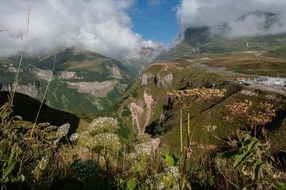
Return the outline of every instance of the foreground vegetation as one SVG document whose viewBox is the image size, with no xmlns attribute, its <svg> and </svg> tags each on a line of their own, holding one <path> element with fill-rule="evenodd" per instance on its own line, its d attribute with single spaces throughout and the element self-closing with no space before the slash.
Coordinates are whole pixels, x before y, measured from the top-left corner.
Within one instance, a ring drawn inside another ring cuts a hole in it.
<svg viewBox="0 0 286 190">
<path fill-rule="evenodd" d="M 1 183 L 2 189 L 94 189 L 208 189 L 265 189 L 269 188 L 286 189 L 285 163 L 272 157 L 270 152 L 271 144 L 267 137 L 265 127 L 276 115 L 277 108 L 272 104 L 266 102 L 255 106 L 252 101 L 235 102 L 227 106 L 221 116 L 231 124 L 236 120 L 241 121 L 241 128 L 237 130 L 227 139 L 221 139 L 216 132 L 216 126 L 211 124 L 203 128 L 222 143 L 218 145 L 212 144 L 200 144 L 191 138 L 197 126 L 189 126 L 185 134 L 181 129 L 181 138 L 176 140 L 181 143 L 180 153 L 176 155 L 172 149 L 164 147 L 164 145 L 158 146 L 150 136 L 145 134 L 137 136 L 136 141 L 131 143 L 124 143 L 118 134 L 119 126 L 117 119 L 106 117 L 100 117 L 92 121 L 86 129 L 80 133 L 69 133 L 71 126 L 67 123 L 58 127 L 48 123 L 42 123 L 38 124 L 22 121 L 20 116 L 13 115 L 13 107 L 11 99 L 0 108 L 1 128 L 0 152 L 1 162 Z M 212 89 L 194 89 L 190 90 L 175 91 L 169 94 L 179 109 L 187 109 L 195 101 L 208 101 L 215 98 L 222 98 L 224 91 Z M 199 155 L 198 150 L 204 153 Z"/>
<path fill-rule="evenodd" d="M 25 74 L 19 79 L 20 69 L 24 66 L 28 68 L 32 66 L 52 70 L 52 74 L 63 70 L 78 71 L 78 77 L 91 81 L 97 80 L 104 81 L 107 74 L 106 67 L 114 65 L 123 69 L 121 63 L 108 59 L 97 54 L 68 51 L 57 56 L 63 58 L 62 62 L 57 62 L 55 58 L 53 66 L 45 64 L 49 59 L 37 62 L 33 65 L 22 65 L 27 35 L 26 31 L 21 58 L 16 75 L 2 71 L 8 84 L 14 79 L 13 90 L 0 107 L 0 181 L 1 189 L 160 189 L 286 189 L 286 172 L 285 154 L 274 153 L 272 147 L 280 145 L 267 128 L 271 124 L 281 124 L 276 127 L 283 132 L 285 124 L 285 109 L 277 106 L 277 102 L 258 101 L 254 98 L 232 97 L 243 88 L 239 85 L 225 84 L 226 76 L 217 73 L 207 72 L 194 66 L 195 62 L 205 60 L 206 65 L 226 67 L 231 70 L 248 74 L 267 74 L 284 76 L 284 58 L 264 58 L 250 56 L 244 59 L 232 54 L 218 58 L 216 54 L 213 60 L 205 59 L 205 54 L 178 60 L 174 63 L 162 65 L 158 64 L 146 69 L 156 78 L 160 72 L 163 76 L 171 70 L 179 70 L 172 73 L 179 82 L 166 87 L 165 91 L 156 87 L 151 83 L 146 84 L 149 91 L 158 92 L 156 99 L 159 103 L 152 117 L 153 123 L 146 130 L 150 135 L 143 133 L 137 135 L 119 121 L 126 122 L 131 113 L 127 105 L 123 105 L 121 116 L 117 119 L 110 117 L 99 117 L 92 120 L 94 111 L 93 98 L 82 95 L 82 99 L 88 100 L 87 104 L 74 104 L 79 98 L 75 90 L 70 89 L 66 97 L 62 95 L 67 86 L 58 80 L 50 81 L 41 81 L 41 104 L 23 101 L 25 112 L 18 111 L 21 104 L 17 104 L 16 85 L 35 82 L 32 74 Z M 189 37 L 163 59 L 168 60 L 175 57 L 190 56 L 198 50 L 189 51 L 193 42 L 190 38 L 194 33 L 189 29 Z M 74 115 L 51 109 L 44 105 L 45 99 L 56 99 L 54 106 L 71 110 L 79 116 L 91 119 L 90 124 L 80 127 L 81 120 Z M 137 82 L 128 93 L 135 100 L 141 98 L 145 91 Z M 215 46 L 214 42 L 201 47 L 209 58 L 208 52 L 222 53 L 227 51 Z M 224 47 L 232 46 L 236 52 L 245 45 L 239 41 L 230 42 L 223 39 L 218 39 Z M 164 111 L 168 117 L 164 121 L 157 120 Z M 223 104 L 215 107 L 228 97 L 227 105 Z M 217 112 L 220 117 L 216 118 L 209 111 Z M 117 100 L 116 93 L 107 98 Z M 270 49 L 263 44 L 258 50 Z M 46 93 L 49 88 L 57 89 L 52 93 Z M 206 132 L 211 137 L 210 141 L 205 140 Z M 126 76 L 124 80 L 129 83 L 133 81 Z M 168 145 L 168 135 L 173 139 Z M 123 96 L 122 103 L 129 98 Z M 90 70 L 97 70 L 96 76 Z M 224 125 L 227 130 L 218 129 Z M 277 46 L 285 46 L 281 41 Z M 167 92 L 169 102 L 165 101 Z M 72 56 L 67 65 L 68 56 Z M 68 107 L 70 101 L 74 107 Z M 113 104 L 107 101 L 105 105 Z M 72 81 L 80 80 L 75 77 Z M 118 87 L 119 94 L 123 94 Z M 42 117 L 45 113 L 49 117 Z M 238 64 L 233 64 L 233 59 Z M 32 110 L 26 110 L 32 106 Z M 267 63 L 272 63 L 267 67 Z"/>
</svg>

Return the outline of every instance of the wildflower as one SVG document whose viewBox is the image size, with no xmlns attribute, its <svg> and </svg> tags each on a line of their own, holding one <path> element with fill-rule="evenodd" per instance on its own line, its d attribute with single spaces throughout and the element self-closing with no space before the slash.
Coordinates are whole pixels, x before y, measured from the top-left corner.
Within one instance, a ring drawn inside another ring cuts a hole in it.
<svg viewBox="0 0 286 190">
<path fill-rule="evenodd" d="M 149 189 L 179 189 L 179 185 L 178 180 L 179 180 L 181 175 L 180 174 L 178 167 L 172 166 L 170 166 L 166 168 L 164 172 L 157 174 L 153 175 L 155 176 L 151 176 L 146 180 L 146 184 L 151 188 Z"/>
<path fill-rule="evenodd" d="M 170 166 L 166 168 L 165 174 L 169 176 L 172 176 L 172 178 L 179 179 L 180 177 L 180 175 L 179 168 L 175 166 Z"/>
<path fill-rule="evenodd" d="M 42 157 L 41 161 L 38 163 L 37 167 L 42 170 L 44 170 L 46 168 L 47 164 L 47 162 L 46 157 Z"/>
<path fill-rule="evenodd" d="M 121 145 L 120 140 L 118 136 L 118 135 L 110 133 L 102 133 L 89 138 L 90 139 L 86 142 L 85 146 L 91 149 L 100 149 L 98 150 L 105 148 L 107 149 L 116 151 L 120 149 Z"/>
<path fill-rule="evenodd" d="M 213 125 L 208 125 L 203 127 L 206 131 L 210 132 L 214 132 L 217 128 L 217 126 Z"/>
<path fill-rule="evenodd" d="M 119 127 L 118 124 L 117 119 L 109 117 L 100 117 L 92 121 L 89 126 L 89 132 L 93 135 L 95 135 L 101 133 L 112 133 L 116 131 Z"/>
<path fill-rule="evenodd" d="M 131 152 L 131 153 L 127 155 L 127 159 L 130 160 L 140 159 L 144 157 L 149 156 L 151 155 L 151 151 L 150 147 L 148 143 L 142 143 L 135 145 L 134 150 L 134 152 Z"/>
<path fill-rule="evenodd" d="M 57 139 L 53 142 L 54 147 L 55 146 L 57 146 L 60 140 L 60 138 L 59 138 Z"/>
<path fill-rule="evenodd" d="M 56 133 L 57 137 L 61 138 L 62 137 L 66 136 L 68 133 L 70 128 L 70 124 L 68 123 L 64 123 L 66 124 L 61 125 L 58 129 Z"/>
<path fill-rule="evenodd" d="M 82 182 L 89 180 L 89 179 L 94 177 L 98 175 L 98 168 L 96 164 L 91 160 L 81 161 L 82 160 L 75 162 L 71 167 L 71 174 L 70 172 L 71 177 L 77 181 Z"/>
<path fill-rule="evenodd" d="M 209 100 L 211 99 L 224 97 L 224 93 L 227 91 L 224 89 L 220 90 L 220 89 L 196 88 L 194 89 L 185 90 L 181 90 L 170 92 L 168 92 L 167 95 L 174 99 L 176 103 L 184 108 L 187 107 L 189 107 L 192 102 L 202 100 Z"/>
<path fill-rule="evenodd" d="M 77 139 L 78 141 L 79 135 L 78 133 L 73 133 L 70 137 L 70 141 L 73 142 L 75 142 Z"/>
</svg>

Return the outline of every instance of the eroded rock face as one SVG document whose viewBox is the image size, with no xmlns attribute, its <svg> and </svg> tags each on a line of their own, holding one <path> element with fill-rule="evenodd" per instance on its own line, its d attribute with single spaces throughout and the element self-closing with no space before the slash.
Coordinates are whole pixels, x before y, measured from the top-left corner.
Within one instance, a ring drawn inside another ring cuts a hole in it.
<svg viewBox="0 0 286 190">
<path fill-rule="evenodd" d="M 36 84 L 30 84 L 26 85 L 17 85 L 16 90 L 16 91 L 27 95 L 31 97 L 36 98 L 38 95 L 38 88 Z"/>
<path fill-rule="evenodd" d="M 98 81 L 92 82 L 67 82 L 68 87 L 71 88 L 76 88 L 79 93 L 87 93 L 97 97 L 107 97 L 107 94 L 113 90 L 115 85 L 119 83 L 118 82 L 117 80 L 111 80 L 113 81 L 96 82 Z"/>
<path fill-rule="evenodd" d="M 48 81 L 52 81 L 54 79 L 52 70 L 43 70 L 36 68 L 33 69 L 33 70 L 37 76 L 38 75 L 41 79 Z"/>
<path fill-rule="evenodd" d="M 132 119 L 132 125 L 137 127 L 138 134 L 141 134 L 140 122 L 144 112 L 143 105 L 145 103 L 141 102 L 137 102 L 139 103 L 133 102 L 130 104 L 130 108 Z"/>
<path fill-rule="evenodd" d="M 154 75 L 153 75 L 149 73 L 142 73 L 141 80 L 141 85 L 143 86 L 153 82 Z"/>
<path fill-rule="evenodd" d="M 17 69 L 12 65 L 10 65 L 6 70 L 6 72 L 10 72 L 15 73 L 17 72 Z"/>
<path fill-rule="evenodd" d="M 74 72 L 62 71 L 58 73 L 57 77 L 60 79 L 73 79 L 74 78 L 78 79 L 80 78 L 76 76 L 76 72 Z"/>
<path fill-rule="evenodd" d="M 110 70 L 111 76 L 112 77 L 116 79 L 122 79 L 123 78 L 118 67 L 114 65 L 114 66 L 111 67 L 109 66 L 106 68 Z"/>
<path fill-rule="evenodd" d="M 156 138 L 151 138 L 148 143 L 152 154 L 155 156 L 155 153 L 158 148 L 159 148 L 161 141 L 162 140 L 158 137 Z"/>
<path fill-rule="evenodd" d="M 31 97 L 36 98 L 38 95 L 38 87 L 36 83 L 32 84 L 28 83 L 30 84 L 24 85 L 17 85 L 16 88 L 16 92 L 21 92 L 19 93 L 25 94 Z M 14 90 L 13 89 L 13 88 L 12 84 L 7 84 L 9 85 L 3 85 L 1 90 L 6 91 Z"/>
<path fill-rule="evenodd" d="M 171 73 L 168 74 L 164 76 L 157 75 L 155 78 L 155 86 L 158 88 L 167 88 L 167 87 L 172 85 L 173 78 L 173 74 Z"/>
<path fill-rule="evenodd" d="M 131 113 L 133 126 L 136 126 L 138 131 L 138 133 L 139 135 L 144 133 L 147 126 L 153 114 L 153 110 L 156 103 L 157 102 L 153 99 L 152 95 L 147 94 L 145 90 L 143 96 L 144 100 L 140 100 L 136 102 L 132 102 L 130 105 L 130 109 Z"/>
</svg>

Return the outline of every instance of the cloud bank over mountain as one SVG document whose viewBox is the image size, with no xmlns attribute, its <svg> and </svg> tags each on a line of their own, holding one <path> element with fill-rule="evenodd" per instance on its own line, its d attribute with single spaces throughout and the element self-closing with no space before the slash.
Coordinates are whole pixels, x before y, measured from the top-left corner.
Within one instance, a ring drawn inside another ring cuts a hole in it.
<svg viewBox="0 0 286 190">
<path fill-rule="evenodd" d="M 127 13 L 128 10 L 134 6 L 135 0 L 79 0 L 75 1 L 65 0 L 48 0 L 44 1 L 31 1 L 31 7 L 29 28 L 26 52 L 32 54 L 49 53 L 60 48 L 65 48 L 70 47 L 81 48 L 95 51 L 111 58 L 124 59 L 137 57 L 140 53 L 141 44 L 143 40 L 141 35 L 133 32 L 131 19 Z M 27 0 L 2 0 L 0 6 L 0 29 L 9 29 L 9 31 L 0 33 L 0 46 L 1 50 L 0 55 L 13 55 L 21 50 L 21 45 L 20 28 L 24 34 L 26 28 L 27 8 Z"/>
<path fill-rule="evenodd" d="M 285 21 L 286 15 L 285 11 L 286 7 L 286 1 L 282 0 L 251 0 L 253 1 L 245 0 L 234 1 L 226 0 L 182 0 L 176 9 L 176 19 L 181 32 L 190 27 L 213 26 L 226 26 L 229 30 L 228 36 L 232 37 L 247 36 L 271 34 L 275 34 L 283 32 L 286 32 L 286 25 Z M 270 23 L 270 27 L 266 26 L 268 21 L 273 19 L 277 21 Z M 249 13 L 254 13 L 248 15 L 243 19 L 237 19 L 244 15 Z M 274 13 L 276 15 L 266 14 L 263 13 Z"/>
</svg>

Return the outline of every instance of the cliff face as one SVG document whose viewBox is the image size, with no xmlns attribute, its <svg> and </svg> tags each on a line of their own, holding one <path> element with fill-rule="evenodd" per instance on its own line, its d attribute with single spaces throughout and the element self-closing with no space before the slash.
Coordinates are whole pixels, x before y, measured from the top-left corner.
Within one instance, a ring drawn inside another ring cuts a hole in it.
<svg viewBox="0 0 286 190">
<path fill-rule="evenodd" d="M 172 85 L 173 79 L 173 74 L 171 73 L 158 73 L 154 75 L 150 73 L 146 72 L 147 73 L 143 73 L 141 79 L 141 85 L 143 86 L 149 84 L 154 83 L 154 85 L 158 88 L 167 88 L 168 85 Z"/>
<path fill-rule="evenodd" d="M 38 77 L 44 80 L 49 81 L 53 80 L 54 78 L 52 70 L 44 70 L 36 68 L 34 68 L 33 71 Z"/>
<path fill-rule="evenodd" d="M 153 114 L 154 108 L 156 104 L 156 102 L 151 95 L 144 91 L 143 98 L 143 99 L 133 102 L 130 103 L 130 108 L 132 119 L 132 124 L 137 130 L 138 134 L 143 134 L 145 131 L 146 127 L 150 121 L 151 118 Z"/>
<path fill-rule="evenodd" d="M 21 85 L 17 85 L 16 87 L 16 91 L 34 98 L 38 98 L 37 97 L 39 93 L 38 92 L 39 85 L 38 87 L 37 83 L 32 83 L 34 84 Z M 6 84 L 8 85 L 3 85 L 1 89 L 0 87 L 0 92 L 1 90 L 4 91 L 9 91 L 13 90 L 13 85 L 11 84 Z"/>
<path fill-rule="evenodd" d="M 115 85 L 119 83 L 118 82 L 117 80 L 112 80 L 114 81 L 108 81 L 100 82 L 94 81 L 96 82 L 67 82 L 68 87 L 71 88 L 76 88 L 79 93 L 87 93 L 94 96 L 104 98 L 102 97 L 107 97 L 107 94 L 113 90 Z"/>
</svg>

